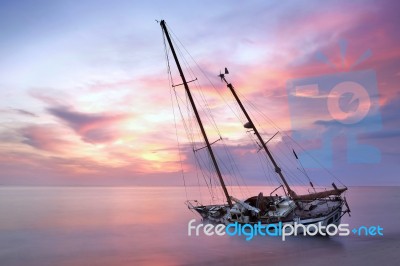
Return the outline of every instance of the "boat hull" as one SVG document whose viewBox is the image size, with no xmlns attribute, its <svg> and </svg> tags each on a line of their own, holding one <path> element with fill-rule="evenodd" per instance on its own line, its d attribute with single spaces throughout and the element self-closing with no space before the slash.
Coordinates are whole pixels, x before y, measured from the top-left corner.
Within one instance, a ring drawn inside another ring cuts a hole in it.
<svg viewBox="0 0 400 266">
<path fill-rule="evenodd" d="M 330 204 L 333 206 L 327 206 L 325 210 L 320 210 L 317 208 L 310 211 L 301 210 L 297 208 L 291 212 L 288 216 L 281 219 L 276 219 L 273 221 L 268 218 L 260 218 L 247 221 L 239 221 L 231 218 L 229 214 L 230 209 L 228 205 L 217 205 L 199 206 L 193 207 L 202 217 L 206 221 L 212 223 L 221 223 L 227 225 L 234 223 L 237 223 L 243 225 L 247 224 L 252 225 L 260 224 L 268 227 L 272 234 L 277 227 L 286 228 L 286 233 L 292 228 L 284 225 L 303 225 L 306 227 L 310 225 L 318 225 L 322 228 L 326 228 L 328 225 L 332 224 L 338 227 L 340 224 L 342 216 L 345 212 L 342 209 L 344 202 L 342 201 L 337 201 Z M 303 228 L 300 226 L 296 232 L 300 234 L 303 233 Z M 307 230 L 311 233 L 315 231 L 315 227 L 314 226 Z M 324 229 L 320 230 L 325 233 Z"/>
</svg>

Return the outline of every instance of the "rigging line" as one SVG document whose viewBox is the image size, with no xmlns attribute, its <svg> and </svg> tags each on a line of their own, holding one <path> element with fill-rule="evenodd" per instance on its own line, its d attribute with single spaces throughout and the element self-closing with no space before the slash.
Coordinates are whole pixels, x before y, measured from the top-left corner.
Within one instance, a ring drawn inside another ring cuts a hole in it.
<svg viewBox="0 0 400 266">
<path fill-rule="evenodd" d="M 208 190 L 211 197 L 212 198 L 214 197 L 212 189 L 212 186 L 211 188 L 207 181 L 207 176 L 206 176 L 201 168 L 200 162 L 198 157 L 194 155 L 196 163 L 195 166 L 196 164 L 196 170 L 197 172 L 199 168 L 200 170 L 200 171 L 204 180 Z M 197 173 L 198 175 L 198 172 Z"/>
<path fill-rule="evenodd" d="M 226 145 L 224 140 L 222 140 L 223 145 L 224 143 L 224 148 L 228 157 L 228 158 L 232 164 L 231 164 L 234 175 L 236 175 L 235 168 L 237 172 L 247 191 L 247 193 L 249 193 L 247 184 L 246 184 L 245 180 L 241 174 L 241 173 L 238 167 L 237 168 L 236 159 L 235 161 L 230 151 L 229 150 L 227 145 Z M 241 192 L 241 187 L 240 190 Z"/>
<path fill-rule="evenodd" d="M 198 157 L 194 155 L 194 157 L 196 161 L 199 165 L 199 170 L 200 168 L 203 177 L 208 188 L 210 194 L 213 198 L 213 193 L 211 188 L 209 186 L 203 171 L 200 165 L 199 159 Z M 179 102 L 178 105 L 177 105 L 182 118 L 182 121 L 187 135 L 190 139 L 190 135 L 188 131 L 187 126 L 183 118 L 184 118 L 182 111 L 180 107 Z M 194 141 L 189 139 L 190 142 L 193 150 L 194 147 Z M 177 100 L 178 98 L 175 88 L 174 90 L 176 98 Z M 201 156 L 200 157 L 201 159 Z"/>
<path fill-rule="evenodd" d="M 188 51 L 179 39 L 172 30 L 169 29 L 175 37 L 186 52 L 204 76 L 223 100 L 227 106 L 231 109 L 232 113 L 236 116 L 239 121 L 241 121 L 243 120 L 243 116 L 241 120 L 240 115 L 241 114 L 244 116 L 241 111 L 236 113 L 229 104 L 223 96 L 215 86 L 203 69 L 200 66 L 197 62 Z M 238 115 L 239 113 L 239 117 Z M 245 122 L 245 119 L 244 120 Z"/>
<path fill-rule="evenodd" d="M 221 133 L 216 123 L 212 114 L 212 112 L 207 103 L 203 104 L 202 103 L 195 94 L 194 97 L 194 98 L 198 105 L 202 107 L 203 114 L 205 114 L 207 121 L 211 122 L 212 127 L 214 131 L 218 134 L 219 137 L 223 137 L 221 135 Z M 205 98 L 202 95 L 202 91 L 200 90 L 198 90 L 201 100 L 203 100 L 203 102 L 206 102 Z"/>
<path fill-rule="evenodd" d="M 200 168 L 200 171 L 207 186 L 211 197 L 213 197 L 212 185 L 211 181 L 211 177 L 208 175 L 206 173 L 203 169 L 201 165 L 205 165 L 203 156 L 200 154 L 195 154 L 193 151 L 192 155 L 195 158 L 196 162 L 196 168 L 197 166 L 199 170 Z M 210 186 L 209 183 L 207 180 L 209 178 L 210 180 Z M 194 144 L 192 147 L 193 150 L 194 146 Z"/>
<path fill-rule="evenodd" d="M 290 154 L 290 152 L 294 152 L 294 148 L 293 147 L 289 147 L 289 143 L 284 139 L 284 135 L 280 132 L 279 132 L 281 136 L 281 143 L 285 144 L 284 145 L 284 147 L 277 146 L 279 150 L 281 150 L 285 157 L 287 158 L 288 162 L 293 161 L 294 161 L 293 157 L 288 157 L 283 148 L 286 147 L 287 150 Z M 312 184 L 311 178 L 310 177 L 307 173 L 301 162 L 301 160 L 296 157 L 297 159 L 295 164 L 298 165 L 300 165 L 302 167 L 303 171 L 299 171 L 308 179 L 309 183 L 307 186 L 311 184 Z M 290 159 L 291 158 L 293 159 Z"/>
<path fill-rule="evenodd" d="M 283 185 L 282 181 L 281 180 L 278 176 L 278 175 L 275 174 L 274 168 L 271 162 L 269 161 L 271 160 L 267 160 L 266 163 L 270 176 L 274 177 L 276 181 L 279 185 Z M 264 153 L 263 155 L 266 157 L 266 156 Z"/>
<path fill-rule="evenodd" d="M 219 130 L 213 117 L 207 101 L 203 94 L 202 90 L 198 90 L 200 91 L 200 95 L 203 100 L 205 103 L 206 110 L 209 112 L 205 114 L 208 115 L 208 119 L 213 125 L 215 129 L 218 133 L 218 134 L 221 138 L 221 134 Z M 177 49 L 186 65 L 186 69 L 187 68 L 192 72 L 193 72 L 186 60 L 182 53 L 178 45 L 175 45 L 178 47 Z M 196 96 L 195 95 L 195 99 L 199 104 L 199 102 Z"/>
<path fill-rule="evenodd" d="M 252 106 L 252 108 L 267 120 L 279 131 L 283 132 L 283 130 L 278 127 L 273 121 L 273 120 L 269 118 L 269 117 L 264 114 L 264 112 L 261 112 L 257 106 L 244 95 L 239 91 L 240 92 L 238 92 L 243 99 L 245 99 L 245 100 L 248 104 Z"/>
<path fill-rule="evenodd" d="M 307 185 L 302 179 L 300 179 L 295 175 L 294 175 L 290 172 L 285 169 L 283 170 L 282 170 L 288 178 L 293 184 L 302 185 L 300 186 L 308 187 L 308 183 Z"/>
<path fill-rule="evenodd" d="M 194 140 L 195 136 L 196 135 L 189 133 L 194 131 L 190 130 L 192 127 L 192 123 L 190 117 L 188 117 L 189 123 L 189 129 L 188 126 L 184 121 L 185 120 L 181 109 L 179 104 L 178 97 L 179 97 L 174 89 L 178 104 L 178 106 L 179 110 L 184 123 L 184 127 L 187 134 L 192 144 L 192 148 L 194 148 L 195 141 Z M 199 167 L 201 170 L 200 163 L 198 160 L 199 158 L 201 159 L 202 159 L 201 155 L 198 159 L 198 157 L 195 156 L 197 163 L 198 161 Z M 210 190 L 212 197 L 213 197 L 212 187 Z M 204 178 L 205 178 L 204 173 L 202 170 L 202 174 Z M 205 180 L 207 185 L 208 187 L 208 182 Z M 188 106 L 187 102 L 186 101 L 186 106 Z M 210 183 L 211 185 L 213 184 L 211 183 Z M 188 113 L 190 113 L 189 111 Z M 211 176 L 210 177 L 211 179 Z"/>
<path fill-rule="evenodd" d="M 284 133 L 281 134 L 283 134 L 289 138 L 304 152 L 311 158 L 323 169 L 330 175 L 334 178 L 342 185 L 345 187 L 347 186 L 337 177 L 330 171 L 325 167 L 310 153 L 306 150 L 296 141 L 289 135 L 285 133 L 285 131 L 283 130 L 278 126 L 267 116 L 262 112 L 258 110 L 258 108 L 252 103 L 243 95 L 240 96 L 247 100 L 246 101 L 253 105 L 255 109 L 257 109 L 260 114 L 267 120 L 277 129 L 282 132 Z"/>
<path fill-rule="evenodd" d="M 174 90 L 178 105 L 182 120 L 183 125 L 188 138 L 189 138 L 189 140 L 193 145 L 195 142 L 194 136 L 191 132 L 190 129 L 190 125 L 188 125 L 180 107 L 179 103 L 178 98 L 181 99 L 183 105 L 184 104 L 186 106 L 183 102 L 183 101 L 177 94 L 175 88 Z M 188 119 L 188 123 L 190 123 L 190 121 L 192 120 Z"/>
<path fill-rule="evenodd" d="M 261 156 L 258 152 L 257 155 L 256 155 L 258 159 L 259 163 L 261 166 L 261 168 L 268 184 L 272 186 L 272 180 L 270 178 L 269 173 L 268 176 L 263 162 L 262 161 Z"/>
<path fill-rule="evenodd" d="M 185 98 L 186 102 L 185 105 L 187 109 L 187 114 L 188 114 L 187 118 L 188 122 L 188 126 L 190 137 L 194 144 L 195 143 L 199 142 L 194 139 L 198 139 L 200 143 L 201 142 L 202 142 L 201 138 L 199 136 L 200 134 L 198 128 L 197 130 L 193 130 L 193 128 L 197 128 L 192 125 L 196 124 L 198 123 L 193 121 L 194 119 L 193 115 L 189 115 L 192 114 L 191 109 L 192 108 L 188 103 L 188 97 L 185 93 Z"/>
<path fill-rule="evenodd" d="M 261 112 L 257 106 L 244 95 L 239 92 L 238 92 L 243 99 L 251 106 L 251 108 L 259 114 L 273 126 L 278 131 L 282 132 L 286 135 L 284 130 L 283 130 L 273 122 L 273 120 L 268 117 L 264 112 Z"/>
<path fill-rule="evenodd" d="M 195 144 L 203 142 L 201 139 L 199 131 L 197 128 L 198 127 L 194 127 L 198 131 L 193 130 L 193 121 L 193 116 L 190 116 L 191 111 L 187 107 L 188 111 L 188 119 L 187 117 L 188 122 L 185 122 L 184 116 L 181 110 L 180 111 L 182 119 L 183 117 L 183 122 L 187 136 L 188 136 L 189 140 L 192 144 L 192 148 L 195 149 L 196 149 Z M 179 98 L 184 106 L 189 107 L 191 107 L 186 103 L 188 102 L 184 103 L 183 99 L 178 95 L 177 94 L 175 88 L 174 89 L 177 99 Z M 180 108 L 179 104 L 178 105 Z"/>
<path fill-rule="evenodd" d="M 189 53 L 188 53 L 189 55 L 191 54 Z M 179 39 L 178 40 L 180 43 Z M 182 46 L 184 47 L 183 44 Z M 194 59 L 193 61 L 195 61 Z M 185 48 L 185 50 L 186 50 L 186 49 Z"/>
<path fill-rule="evenodd" d="M 258 159 L 262 169 L 265 177 L 267 181 L 271 186 L 272 184 L 272 179 L 270 179 L 270 175 L 271 173 L 268 169 L 268 175 L 267 177 L 266 170 L 264 167 L 264 161 L 263 159 L 265 158 L 261 158 L 261 155 L 257 152 L 256 151 L 256 155 Z M 247 134 L 253 143 L 256 148 L 258 149 L 257 141 L 255 139 L 252 132 L 248 132 L 248 134 Z M 268 163 L 267 161 L 267 166 L 269 166 Z"/>
<path fill-rule="evenodd" d="M 194 119 L 192 114 L 190 105 L 188 104 L 189 98 L 188 100 L 188 96 L 185 92 L 185 101 L 187 113 L 188 125 L 189 131 L 191 135 L 191 138 L 193 142 L 193 146 L 195 146 L 196 141 L 195 140 L 195 136 L 196 132 L 194 132 L 193 128 L 193 124 L 197 122 L 192 121 L 194 120 Z"/>
<path fill-rule="evenodd" d="M 302 167 L 302 169 L 297 168 L 300 172 L 308 178 L 309 184 L 316 194 L 315 184 L 314 186 L 314 184 L 311 180 L 304 168 L 301 163 L 300 164 Z"/>
<path fill-rule="evenodd" d="M 183 119 L 183 123 L 186 133 L 186 134 L 189 138 L 189 140 L 191 145 L 192 151 L 195 147 L 195 142 L 193 138 L 195 136 L 189 136 L 191 135 L 189 131 L 188 133 L 188 127 Z M 196 161 L 200 166 L 200 163 L 199 158 L 195 155 L 193 154 L 194 157 Z M 205 180 L 206 185 L 208 186 L 208 182 L 206 181 L 206 177 L 201 169 L 201 166 L 200 169 L 202 171 L 202 175 Z M 180 109 L 181 116 L 183 116 L 182 112 L 179 105 L 178 104 L 179 111 Z M 198 177 L 198 169 L 196 164 L 196 174 Z M 211 196 L 212 194 L 212 192 L 209 187 L 208 187 L 210 194 Z M 200 159 L 202 159 L 201 156 L 200 157 L 199 155 Z M 193 139 L 190 139 L 191 138 Z"/>
<path fill-rule="evenodd" d="M 174 119 L 174 123 L 176 135 L 176 138 L 178 146 L 178 151 L 182 177 L 184 185 L 185 191 L 186 200 L 188 200 L 186 181 L 184 173 L 182 160 L 181 151 L 178 133 L 177 128 L 176 118 L 175 111 L 174 102 L 172 94 L 171 83 L 170 77 L 172 78 L 169 61 L 168 52 L 165 40 L 165 38 L 164 34 L 162 34 L 164 43 L 164 48 L 166 59 L 166 63 L 168 80 L 170 88 L 170 92 L 171 102 L 173 113 Z"/>
<path fill-rule="evenodd" d="M 195 84 L 199 89 L 200 95 L 202 99 L 206 104 L 206 108 L 209 113 L 205 113 L 208 114 L 209 121 L 211 121 L 214 127 L 217 131 L 220 137 L 221 137 L 221 134 L 218 127 L 215 122 L 214 118 L 212 115 L 208 102 L 200 85 L 199 82 L 194 82 L 197 84 Z M 215 87 L 212 83 L 204 73 L 204 72 L 193 58 L 187 51 L 180 41 L 179 40 L 179 38 L 177 38 L 178 40 L 186 51 L 198 67 L 203 74 L 209 81 L 214 88 L 215 90 Z M 188 65 L 188 67 L 193 74 L 194 76 L 194 73 L 190 66 L 186 61 L 185 57 L 182 56 L 186 64 Z M 224 98 L 219 92 L 220 91 L 216 90 L 223 100 L 226 102 Z M 236 179 L 237 183 L 239 183 L 235 174 L 234 177 Z M 182 54 L 179 47 L 178 45 L 179 52 Z M 227 104 L 229 108 L 230 107 L 231 108 L 229 104 Z M 196 101 L 198 101 L 197 98 L 196 96 Z M 234 114 L 236 113 L 234 112 L 233 112 Z M 228 169 L 227 169 L 228 171 L 230 170 Z M 240 186 L 239 187 L 241 190 Z"/>
<path fill-rule="evenodd" d="M 298 183 L 303 184 L 305 184 L 302 180 L 298 179 L 297 175 L 294 173 L 293 172 L 286 162 L 280 158 L 281 154 L 280 156 L 281 152 L 285 158 L 286 156 L 287 161 L 290 162 L 292 161 L 282 149 L 280 146 L 281 145 L 274 145 L 277 147 L 279 154 L 276 154 L 277 158 L 277 161 L 283 168 L 287 168 L 285 172 L 289 174 L 290 175 L 292 180 L 294 180 Z M 256 117 L 255 118 L 255 119 L 257 123 L 262 128 L 260 123 Z M 253 107 L 252 105 L 251 107 Z M 264 132 L 263 134 L 265 134 Z"/>
<path fill-rule="evenodd" d="M 204 102 L 207 102 L 205 99 Z M 209 107 L 208 104 L 207 107 Z M 189 52 L 188 54 L 190 55 Z M 204 96 L 203 93 L 202 95 Z M 212 83 L 211 81 L 210 83 Z M 179 39 L 178 38 L 178 40 L 179 40 Z M 182 44 L 182 46 L 183 46 L 183 45 Z M 194 59 L 194 61 L 195 61 L 195 60 Z M 200 67 L 200 69 L 201 69 L 201 68 Z M 223 98 L 223 97 L 222 96 L 222 98 Z M 229 105 L 228 104 L 228 106 L 229 106 Z"/>
<path fill-rule="evenodd" d="M 241 98 L 243 98 L 246 103 L 246 105 L 248 105 L 253 111 L 255 110 L 257 112 L 261 113 L 261 115 L 265 115 L 256 109 L 254 104 L 250 101 L 242 94 L 240 90 L 235 90 L 236 92 L 240 97 Z M 258 121 L 257 117 L 254 116 L 252 119 L 255 120 L 259 127 L 264 131 L 263 127 L 261 127 L 261 123 Z M 263 132 L 264 134 L 266 133 L 264 132 Z"/>
<path fill-rule="evenodd" d="M 191 137 L 191 140 L 193 144 L 193 150 L 197 148 L 196 147 L 197 144 L 202 142 L 198 129 L 195 125 L 197 124 L 193 115 L 192 107 L 188 103 L 189 101 L 188 96 L 185 92 L 185 104 L 187 113 L 188 127 L 189 133 Z"/>
<path fill-rule="evenodd" d="M 302 172 L 307 178 L 310 183 L 311 185 L 312 183 L 311 179 L 306 170 L 303 166 L 303 164 L 301 162 L 300 158 L 297 157 L 297 154 L 296 156 L 297 160 L 296 160 L 303 170 L 303 172 Z M 286 140 L 285 141 L 283 137 L 284 135 L 280 132 L 279 132 L 282 137 L 281 136 L 282 141 L 280 142 L 283 142 L 289 152 L 291 151 L 295 154 L 294 147 L 290 146 L 289 148 L 289 144 Z"/>
<path fill-rule="evenodd" d="M 225 164 L 223 160 L 220 160 L 222 164 L 226 169 L 228 173 L 231 176 L 229 177 L 233 177 L 234 181 L 235 180 L 240 192 L 242 195 L 243 196 L 244 196 L 239 183 L 238 178 L 235 174 L 234 172 L 231 164 L 229 164 L 231 168 L 231 169 L 228 168 L 226 164 Z M 229 158 L 227 151 L 225 146 L 223 144 L 224 148 L 223 146 L 226 156 Z M 231 186 L 231 192 L 233 188 Z M 231 162 L 230 159 L 229 162 Z"/>
<path fill-rule="evenodd" d="M 297 172 L 294 172 L 294 168 L 293 170 L 287 163 L 283 163 L 286 161 L 278 157 L 279 164 L 281 164 L 285 170 L 286 174 L 292 179 L 290 180 L 295 180 L 296 182 L 305 186 L 308 186 L 308 184 L 304 183 L 304 181 L 298 177 L 298 176 Z M 287 155 L 286 153 L 282 152 L 281 153 L 287 158 L 285 159 L 289 162 L 292 161 Z M 279 147 L 278 145 L 278 149 L 282 149 Z"/>
<path fill-rule="evenodd" d="M 282 185 L 280 178 L 279 179 L 278 175 L 274 169 L 275 169 L 273 165 L 272 164 L 272 163 L 267 156 L 267 154 L 263 153 L 262 153 L 266 159 L 267 160 L 265 160 L 270 172 L 270 173 L 274 173 L 273 175 L 277 181 L 278 183 L 278 184 Z"/>
<path fill-rule="evenodd" d="M 207 152 L 206 155 L 201 155 L 202 152 L 198 152 L 195 157 L 195 158 L 199 160 L 199 166 L 204 177 L 207 175 L 207 178 L 211 181 L 209 182 L 210 186 L 210 190 L 212 191 L 212 196 L 214 199 L 215 195 L 213 184 L 215 188 L 218 184 L 217 180 L 216 182 L 215 170 L 211 164 L 210 163 L 211 159 L 209 154 Z M 202 165 L 206 168 L 203 172 L 203 168 L 200 166 Z M 203 163 L 201 164 L 200 165 L 200 160 Z M 209 183 L 207 181 L 205 178 L 205 182 Z M 203 157 L 205 156 L 206 158 Z"/>
<path fill-rule="evenodd" d="M 282 166 L 283 169 L 287 176 L 293 181 L 293 180 L 296 181 L 296 182 L 306 186 L 306 185 L 303 180 L 299 179 L 296 174 L 290 168 L 279 156 L 276 156 L 276 159 L 280 166 Z M 285 153 L 284 155 L 287 157 L 287 156 Z"/>
<path fill-rule="evenodd" d="M 205 106 L 208 113 L 209 118 L 216 131 L 217 131 L 219 136 L 221 136 L 221 133 L 213 115 L 211 110 L 210 105 L 204 94 L 203 90 L 199 84 L 198 89 L 199 93 L 200 91 L 200 95 L 205 103 L 206 103 Z"/>
<path fill-rule="evenodd" d="M 204 103 L 205 108 L 204 109 L 208 112 L 205 112 L 207 118 L 211 123 L 216 131 L 217 131 L 219 135 L 221 135 L 218 128 L 213 116 L 212 115 L 211 110 L 209 106 L 209 104 L 203 93 L 203 91 L 199 85 L 199 82 L 194 82 L 195 85 L 198 86 L 198 90 L 197 91 Z M 174 42 L 180 56 L 185 65 L 185 67 L 191 78 L 194 79 L 195 75 L 194 71 L 191 68 L 185 57 L 180 49 L 179 45 L 176 43 L 174 39 L 173 38 L 173 42 Z M 199 103 L 200 103 L 198 100 L 196 101 Z"/>
<path fill-rule="evenodd" d="M 175 43 L 175 38 L 179 43 L 179 45 L 175 45 L 180 49 L 179 47 L 182 47 L 186 53 L 196 65 L 200 70 L 202 70 L 201 69 L 197 63 L 188 51 L 180 40 L 170 28 L 171 33 L 175 36 L 173 38 Z M 191 68 L 189 63 L 186 61 L 186 57 L 184 57 L 182 51 L 180 51 L 181 54 L 184 59 L 189 71 L 191 71 L 191 75 L 192 74 L 195 76 L 193 69 Z M 199 83 L 198 81 L 197 83 Z"/>
<path fill-rule="evenodd" d="M 285 160 L 281 160 L 279 157 L 279 155 L 277 156 L 278 158 L 281 162 L 280 164 L 285 167 L 289 170 L 290 168 L 286 162 L 284 161 L 290 162 L 294 160 L 290 158 L 292 157 L 289 157 L 285 151 L 281 148 L 279 144 L 278 144 L 274 146 L 278 150 L 279 154 L 281 154 L 287 159 Z M 294 164 L 297 165 L 297 164 L 298 163 Z"/>
<path fill-rule="evenodd" d="M 342 185 L 345 187 L 347 187 L 344 183 L 330 171 L 325 167 L 310 153 L 306 150 L 298 143 L 294 140 L 291 136 L 287 135 L 299 148 L 311 158 L 323 169 L 327 172 L 334 178 Z"/>
<path fill-rule="evenodd" d="M 200 195 L 200 199 L 201 203 L 203 201 L 202 196 L 202 191 L 200 183 L 200 180 L 198 172 L 197 163 L 195 163 L 196 169 L 196 173 L 198 188 Z"/>
<path fill-rule="evenodd" d="M 298 163 L 298 165 L 300 165 L 302 170 L 301 171 L 298 167 L 297 169 L 299 169 L 302 174 L 305 175 L 309 182 L 309 186 L 310 184 L 314 189 L 315 192 L 315 189 L 313 185 L 313 181 L 312 183 L 311 179 L 306 170 L 303 166 L 303 165 L 294 150 L 294 148 L 292 148 L 292 151 L 296 158 L 296 160 Z M 287 141 L 283 141 L 288 149 L 289 149 L 289 147 L 287 143 L 285 142 Z"/>
<path fill-rule="evenodd" d="M 195 155 L 196 164 L 196 168 L 197 166 L 199 170 L 200 168 L 200 171 L 204 180 L 205 183 L 208 189 L 209 193 L 212 199 L 213 197 L 214 199 L 214 193 L 213 191 L 211 182 L 210 181 L 210 185 L 207 180 L 208 176 L 206 176 L 206 175 L 202 168 L 200 163 L 200 159 L 196 156 Z"/>
<path fill-rule="evenodd" d="M 195 85 L 200 96 L 203 101 L 204 101 L 205 105 L 206 114 L 208 115 L 208 118 L 211 123 L 216 131 L 221 138 L 221 133 L 219 128 L 215 120 L 215 118 L 211 109 L 211 106 L 207 98 L 204 93 L 204 91 L 202 87 L 199 82 L 195 82 Z"/>
<path fill-rule="evenodd" d="M 201 99 L 204 103 L 204 110 L 208 120 L 210 121 L 214 129 L 218 134 L 221 138 L 221 133 L 211 110 L 210 105 L 207 99 L 204 94 L 204 92 L 201 86 L 198 82 L 195 82 L 195 87 L 196 85 L 197 90 L 196 90 L 200 96 Z M 196 100 L 198 101 L 197 98 Z"/>
<path fill-rule="evenodd" d="M 208 187 L 209 185 L 210 194 L 213 198 L 214 196 L 212 180 L 211 171 L 209 168 L 209 164 L 205 162 L 207 161 L 206 160 L 202 154 L 200 153 L 195 154 L 193 151 L 193 156 L 194 156 L 198 164 L 198 166 L 202 174 L 204 180 L 207 185 Z M 207 169 L 204 170 L 202 166 L 202 165 Z"/>
<path fill-rule="evenodd" d="M 267 169 L 268 177 L 265 173 L 266 178 L 269 182 L 271 186 L 273 183 L 271 175 L 274 173 L 276 172 L 272 170 L 269 159 L 267 157 L 266 158 L 264 153 L 262 153 L 262 156 L 258 151 L 257 153 L 257 157 L 259 160 L 264 174 L 266 169 L 264 167 L 266 163 L 266 167 L 267 165 L 268 171 Z M 256 144 L 256 141 L 253 135 L 250 135 L 250 137 Z M 278 183 L 281 184 L 279 180 L 275 174 L 273 175 L 277 181 L 278 179 Z M 268 162 L 265 162 L 265 158 L 266 160 Z M 258 149 L 258 144 L 257 147 Z M 251 134 L 250 132 L 249 134 Z"/>
<path fill-rule="evenodd" d="M 215 129 L 218 133 L 222 139 L 221 134 L 212 115 L 212 114 L 206 99 L 202 93 L 203 93 L 202 90 L 198 90 L 200 91 L 200 95 L 203 100 L 203 102 L 205 102 L 206 109 L 208 112 L 209 113 L 205 112 L 206 115 L 208 115 L 208 120 L 211 121 L 211 122 Z M 188 64 L 185 59 L 180 50 L 178 46 L 178 50 L 184 60 L 185 64 L 188 65 Z M 217 186 L 216 178 L 215 175 L 212 175 L 215 187 L 216 186 Z M 196 96 L 194 96 L 195 100 L 199 103 L 199 101 Z M 209 168 L 208 167 L 209 172 L 211 172 L 213 171 Z M 209 156 L 209 160 L 211 163 L 211 159 Z M 188 69 L 190 66 L 187 66 Z M 190 70 L 192 71 L 191 68 Z"/>
<path fill-rule="evenodd" d="M 173 102 L 172 92 L 170 89 L 171 100 L 173 111 L 174 121 L 176 136 L 177 141 L 178 145 L 178 149 L 179 159 L 181 167 L 181 171 L 184 184 L 186 197 L 186 200 L 188 200 L 188 197 L 186 183 L 183 167 L 181 152 L 181 149 L 179 140 L 177 127 L 176 122 L 175 112 L 174 107 L 175 109 Z"/>
</svg>

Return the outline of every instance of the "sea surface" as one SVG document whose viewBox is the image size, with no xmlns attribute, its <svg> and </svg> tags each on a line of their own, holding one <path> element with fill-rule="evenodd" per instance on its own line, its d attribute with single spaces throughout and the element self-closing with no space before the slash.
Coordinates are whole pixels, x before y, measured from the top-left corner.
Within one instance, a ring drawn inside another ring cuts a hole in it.
<svg viewBox="0 0 400 266">
<path fill-rule="evenodd" d="M 187 198 L 186 192 L 191 199 L 201 196 L 191 189 L 186 190 L 181 187 L 0 187 L 0 265 L 172 265 L 380 265 L 400 265 L 400 187 L 350 187 L 346 196 L 352 210 L 351 217 L 345 215 L 341 222 L 350 224 L 350 228 L 361 226 L 382 226 L 384 236 L 359 236 L 351 233 L 349 236 L 317 237 L 292 236 L 283 241 L 278 237 L 256 237 L 249 241 L 242 236 L 188 236 L 188 223 L 192 218 L 201 223 L 200 217 L 188 210 L 184 203 Z M 249 192 L 256 195 L 261 191 L 266 191 L 270 188 L 252 187 Z M 202 193 L 201 198 L 208 198 L 205 189 Z"/>
</svg>

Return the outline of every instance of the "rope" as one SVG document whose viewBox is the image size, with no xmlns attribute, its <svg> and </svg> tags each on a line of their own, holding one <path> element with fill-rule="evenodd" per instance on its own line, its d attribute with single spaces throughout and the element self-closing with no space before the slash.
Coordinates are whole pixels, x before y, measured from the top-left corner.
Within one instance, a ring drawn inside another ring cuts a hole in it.
<svg viewBox="0 0 400 266">
<path fill-rule="evenodd" d="M 282 134 L 289 138 L 293 143 L 305 153 L 315 162 L 325 171 L 342 185 L 346 187 L 341 180 L 337 177 L 325 167 L 311 154 L 305 150 L 302 146 L 283 130 L 278 126 L 267 116 L 256 107 L 255 104 L 250 101 L 243 95 L 239 92 L 237 90 L 237 92 L 240 96 L 242 98 L 251 106 L 252 106 L 255 111 L 259 114 L 266 120 L 275 127 L 278 131 L 282 132 Z"/>
<path fill-rule="evenodd" d="M 186 183 L 183 167 L 182 159 L 181 155 L 181 151 L 178 133 L 176 119 L 174 103 L 172 93 L 172 89 L 170 89 L 170 93 L 172 109 L 173 110 L 174 122 L 175 129 L 177 142 L 178 146 L 178 151 L 182 177 L 184 185 L 185 191 L 186 200 L 188 200 L 187 188 Z M 166 60 L 166 64 L 168 80 L 170 88 L 174 88 L 172 86 L 172 78 L 170 66 L 169 61 L 168 51 L 167 49 L 166 42 L 164 34 L 162 34 L 163 37 L 164 49 Z"/>
</svg>

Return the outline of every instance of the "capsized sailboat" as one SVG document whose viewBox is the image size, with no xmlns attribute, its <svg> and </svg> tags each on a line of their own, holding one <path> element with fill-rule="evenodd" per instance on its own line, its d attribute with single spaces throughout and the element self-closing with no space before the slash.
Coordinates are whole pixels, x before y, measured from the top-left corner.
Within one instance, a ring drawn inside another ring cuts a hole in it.
<svg viewBox="0 0 400 266">
<path fill-rule="evenodd" d="M 164 20 L 161 20 L 160 23 L 165 40 L 176 64 L 182 83 L 187 97 L 195 117 L 207 150 L 226 200 L 226 204 L 203 205 L 196 201 L 187 201 L 188 208 L 194 210 L 200 214 L 202 218 L 212 222 L 228 224 L 233 222 L 252 224 L 260 223 L 264 225 L 280 223 L 294 223 L 306 225 L 319 223 L 324 226 L 331 224 L 339 225 L 343 215 L 350 212 L 346 199 L 343 195 L 347 187 L 339 188 L 332 182 L 333 189 L 318 192 L 314 191 L 307 194 L 298 194 L 292 189 L 285 176 L 255 124 L 237 94 L 233 85 L 227 81 L 225 75 L 229 73 L 226 67 L 224 73 L 219 75 L 221 81 L 225 83 L 229 89 L 241 110 L 247 121 L 244 125 L 244 128 L 251 131 L 257 138 L 257 142 L 261 150 L 266 153 L 266 157 L 272 165 L 282 184 L 268 195 L 264 195 L 261 191 L 258 195 L 242 200 L 237 198 L 229 194 L 221 171 L 212 146 L 210 142 L 189 86 L 190 81 L 187 80 L 182 68 L 170 34 Z M 284 193 L 282 196 L 275 193 L 282 186 Z M 298 157 L 293 149 L 294 156 Z M 314 188 L 311 180 L 310 185 Z"/>
</svg>

